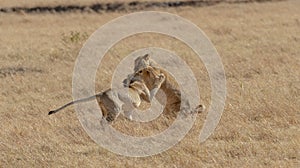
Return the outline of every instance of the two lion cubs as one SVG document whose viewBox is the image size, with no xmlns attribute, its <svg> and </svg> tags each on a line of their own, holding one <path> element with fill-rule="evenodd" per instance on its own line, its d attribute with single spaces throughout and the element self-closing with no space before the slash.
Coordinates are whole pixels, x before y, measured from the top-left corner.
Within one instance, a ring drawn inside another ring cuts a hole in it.
<svg viewBox="0 0 300 168">
<path fill-rule="evenodd" d="M 73 104 L 89 101 L 96 99 L 101 109 L 103 115 L 103 119 L 110 123 L 116 119 L 120 113 L 124 113 L 129 119 L 132 119 L 131 115 L 131 111 L 135 108 L 139 107 L 142 101 L 150 103 L 157 93 L 159 89 L 163 90 L 167 97 L 167 101 L 166 106 L 167 110 L 174 114 L 180 110 L 181 98 L 181 94 L 177 83 L 174 78 L 170 75 L 166 71 L 159 67 L 157 63 L 152 60 L 148 54 L 138 57 L 135 61 L 134 69 L 134 73 L 128 76 L 128 78 L 123 81 L 124 87 L 117 89 L 109 89 L 105 91 L 90 97 L 77 100 L 71 102 L 55 110 L 48 112 L 49 115 L 57 112 Z M 197 109 L 193 109 L 198 111 L 202 111 L 204 107 L 200 104 Z M 188 102 L 186 102 L 186 103 L 188 107 Z"/>
</svg>

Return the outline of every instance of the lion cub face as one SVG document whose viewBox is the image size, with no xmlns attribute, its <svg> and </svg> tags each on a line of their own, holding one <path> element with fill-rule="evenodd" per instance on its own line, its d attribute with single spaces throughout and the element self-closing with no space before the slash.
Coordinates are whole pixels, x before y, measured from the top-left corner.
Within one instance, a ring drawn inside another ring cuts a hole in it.
<svg viewBox="0 0 300 168">
<path fill-rule="evenodd" d="M 129 86 L 129 88 L 132 88 L 128 91 L 130 91 L 130 95 L 133 100 L 134 98 L 133 102 L 135 101 L 139 103 L 133 106 L 138 107 L 140 104 L 141 103 L 139 98 L 136 98 L 138 97 L 133 95 L 136 95 L 133 93 L 137 93 L 137 95 L 144 100 L 148 102 L 150 102 L 150 94 L 149 90 L 145 84 L 144 82 L 140 81 L 136 81 L 132 82 Z"/>
<path fill-rule="evenodd" d="M 146 66 L 148 67 L 141 69 L 138 71 L 130 75 L 124 80 L 123 79 L 123 83 L 125 87 L 131 85 L 129 84 L 133 81 L 139 80 L 137 81 L 143 81 L 149 90 L 151 90 L 156 87 L 160 87 L 160 86 L 165 78 L 165 76 L 158 70 L 157 69 L 150 66 Z"/>
</svg>

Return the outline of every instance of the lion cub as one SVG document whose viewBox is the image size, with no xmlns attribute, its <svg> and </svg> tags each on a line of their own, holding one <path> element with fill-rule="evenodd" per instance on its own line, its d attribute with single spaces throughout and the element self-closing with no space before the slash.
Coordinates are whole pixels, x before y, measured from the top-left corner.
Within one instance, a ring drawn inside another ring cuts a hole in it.
<svg viewBox="0 0 300 168">
<path fill-rule="evenodd" d="M 190 113 L 197 112 L 201 112 L 205 109 L 204 105 L 199 105 L 194 109 L 190 109 L 190 105 L 188 101 L 183 98 L 182 99 L 180 88 L 174 77 L 173 77 L 165 70 L 158 65 L 155 61 L 151 59 L 149 54 L 146 54 L 146 55 L 136 58 L 134 64 L 134 77 L 137 78 L 137 77 L 144 81 L 148 88 L 153 91 L 152 96 L 150 100 L 154 97 L 159 89 L 162 89 L 166 95 L 167 98 L 166 107 L 167 112 L 172 114 L 173 118 L 176 114 L 176 113 L 180 111 L 181 101 L 183 101 L 183 109 L 187 109 Z M 163 74 L 165 79 L 163 83 L 159 87 L 155 84 L 156 80 L 151 74 Z M 147 68 L 148 72 L 144 70 Z M 130 78 L 134 79 L 133 77 Z M 160 101 L 159 98 L 158 101 Z"/>
<path fill-rule="evenodd" d="M 103 115 L 103 119 L 110 123 L 116 119 L 120 113 L 124 113 L 130 120 L 132 120 L 131 111 L 135 108 L 140 106 L 142 100 L 148 102 L 152 101 L 151 100 L 153 96 L 150 94 L 155 92 L 149 90 L 142 79 L 137 77 L 131 80 L 128 86 L 122 88 L 116 89 L 109 89 L 105 91 L 90 97 L 77 100 L 71 102 L 55 110 L 49 112 L 48 115 L 54 114 L 55 113 L 71 105 L 78 103 L 90 101 L 96 99 L 101 109 Z M 156 81 L 158 88 L 164 81 L 164 76 L 155 76 L 158 74 L 153 74 L 153 76 Z M 156 86 L 152 89 L 156 90 Z"/>
</svg>

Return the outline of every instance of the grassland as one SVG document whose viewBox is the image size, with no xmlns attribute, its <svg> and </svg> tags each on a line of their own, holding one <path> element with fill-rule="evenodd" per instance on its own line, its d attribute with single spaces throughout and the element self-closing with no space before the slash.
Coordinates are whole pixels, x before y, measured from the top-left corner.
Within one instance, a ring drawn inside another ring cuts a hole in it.
<svg viewBox="0 0 300 168">
<path fill-rule="evenodd" d="M 221 120 L 213 135 L 204 143 L 198 144 L 198 135 L 205 119 L 206 113 L 199 115 L 193 128 L 181 142 L 169 150 L 154 156 L 143 158 L 131 158 L 114 154 L 93 142 L 84 131 L 76 116 L 74 109 L 70 108 L 61 113 L 50 117 L 46 115 L 48 111 L 72 99 L 72 73 L 77 55 L 88 35 L 92 34 L 98 27 L 115 18 L 127 14 L 124 12 L 95 14 L 97 13 L 33 14 L 6 14 L 0 13 L 0 94 L 0 117 L 1 121 L 0 144 L 0 167 L 187 167 L 299 167 L 300 161 L 300 48 L 300 23 L 299 0 L 281 2 L 238 4 L 221 4 L 204 8 L 183 7 L 164 10 L 181 16 L 190 20 L 201 28 L 210 38 L 220 54 L 226 71 L 228 95 L 224 112 Z M 170 38 L 155 34 L 145 34 L 131 37 L 122 41 L 106 54 L 105 60 L 108 64 L 102 65 L 97 76 L 96 88 L 98 92 L 109 87 L 112 72 L 118 61 L 131 52 L 139 48 L 154 45 L 174 51 L 185 59 L 196 75 L 203 102 L 208 106 L 210 101 L 210 82 L 205 69 L 203 65 L 189 48 L 180 42 Z M 135 130 L 127 121 L 120 119 L 115 123 L 115 127 L 126 132 L 130 127 L 132 131 L 127 133 L 147 134 L 153 130 Z M 164 125 L 158 122 L 154 132 L 162 129 Z"/>
</svg>

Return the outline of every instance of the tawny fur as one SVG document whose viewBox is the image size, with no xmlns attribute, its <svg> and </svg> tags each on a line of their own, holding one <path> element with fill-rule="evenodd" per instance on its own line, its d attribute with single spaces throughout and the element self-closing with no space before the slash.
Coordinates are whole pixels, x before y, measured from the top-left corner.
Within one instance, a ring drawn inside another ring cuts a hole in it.
<svg viewBox="0 0 300 168">
<path fill-rule="evenodd" d="M 181 96 L 181 92 L 178 84 L 172 75 L 171 75 L 166 71 L 162 68 L 160 67 L 158 63 L 151 59 L 149 54 L 146 54 L 135 59 L 134 71 L 135 71 L 134 75 L 136 75 L 131 79 L 138 78 L 144 81 L 147 86 L 150 90 L 158 86 L 154 84 L 156 80 L 157 81 L 151 74 L 163 74 L 165 79 L 164 81 L 159 88 L 165 93 L 167 98 L 166 107 L 166 112 L 171 114 L 172 117 L 176 116 L 176 113 L 180 111 L 180 110 L 181 105 L 186 106 L 183 108 L 190 108 L 189 102 L 183 98 Z M 194 111 L 201 112 L 205 109 L 204 105 L 197 105 L 196 109 L 191 110 L 194 112 Z M 157 95 L 157 100 L 160 101 L 160 99 Z M 183 101 L 183 104 L 180 103 Z"/>
<path fill-rule="evenodd" d="M 139 78 L 134 78 L 136 79 L 131 80 L 127 87 L 122 88 L 118 89 L 109 89 L 103 92 L 90 97 L 77 100 L 71 102 L 59 108 L 48 113 L 50 115 L 55 113 L 71 105 L 78 103 L 89 101 L 96 99 L 101 109 L 103 115 L 103 119 L 110 123 L 116 119 L 120 113 L 123 113 L 132 120 L 130 112 L 134 109 L 140 106 L 142 100 L 147 101 L 145 102 L 150 102 L 153 96 L 150 94 L 154 92 L 148 89 L 146 85 L 143 80 L 139 80 Z M 157 82 L 159 86 L 164 80 L 164 78 L 160 76 L 161 77 L 153 77 L 158 80 Z M 158 90 L 155 87 L 154 89 Z"/>
</svg>

